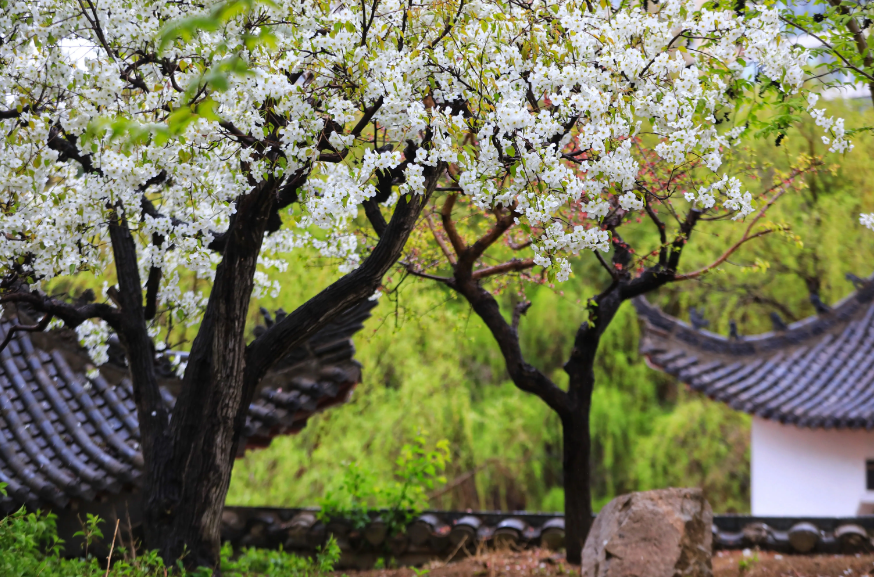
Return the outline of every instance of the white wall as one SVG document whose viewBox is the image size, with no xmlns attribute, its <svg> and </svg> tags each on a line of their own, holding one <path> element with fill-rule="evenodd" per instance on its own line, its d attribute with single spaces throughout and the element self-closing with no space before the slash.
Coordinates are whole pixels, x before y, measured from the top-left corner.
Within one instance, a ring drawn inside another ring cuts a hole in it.
<svg viewBox="0 0 874 577">
<path fill-rule="evenodd" d="M 874 433 L 862 430 L 829 430 L 800 428 L 754 417 L 752 426 L 751 451 L 751 509 L 754 516 L 851 516 L 874 513 L 874 491 L 868 492 L 865 485 L 865 460 L 874 458 Z"/>
</svg>

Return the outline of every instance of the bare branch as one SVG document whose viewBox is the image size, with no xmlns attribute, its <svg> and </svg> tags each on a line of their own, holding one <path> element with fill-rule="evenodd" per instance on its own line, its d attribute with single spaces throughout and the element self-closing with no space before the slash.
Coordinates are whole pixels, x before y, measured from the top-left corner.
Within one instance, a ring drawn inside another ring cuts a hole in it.
<svg viewBox="0 0 874 577">
<path fill-rule="evenodd" d="M 668 246 L 666 232 L 666 227 L 663 221 L 660 220 L 653 209 L 648 195 L 646 195 L 645 210 L 650 218 L 656 226 L 659 232 L 660 241 L 659 256 L 659 264 L 664 266 L 667 262 L 667 248 Z"/>
<path fill-rule="evenodd" d="M 416 277 L 432 280 L 446 284 L 454 280 L 450 277 L 446 277 L 425 273 L 416 268 L 412 263 L 400 262 L 398 263 L 405 269 L 407 273 Z"/>
<path fill-rule="evenodd" d="M 728 249 L 717 259 L 710 264 L 696 271 L 685 274 L 675 276 L 673 280 L 678 281 L 696 278 L 706 273 L 721 264 L 735 252 L 739 248 L 748 241 L 767 235 L 776 231 L 772 229 L 768 229 L 757 233 L 748 237 L 744 237 Z"/>
<path fill-rule="evenodd" d="M 593 250 L 594 253 L 597 259 L 604 269 L 606 270 L 613 280 L 618 280 L 618 274 L 614 268 L 609 265 L 601 255 L 599 250 Z"/>
<path fill-rule="evenodd" d="M 513 272 L 517 272 L 531 268 L 535 266 L 534 258 L 522 259 L 514 259 L 501 264 L 483 268 L 473 271 L 472 278 L 476 280 L 505 273 Z"/>
<path fill-rule="evenodd" d="M 11 292 L 0 295 L 0 304 L 11 303 L 25 303 L 40 312 L 49 314 L 60 319 L 70 328 L 75 328 L 90 318 L 98 318 L 106 322 L 115 329 L 118 325 L 120 320 L 119 311 L 110 305 L 102 303 L 93 303 L 77 306 L 66 302 L 33 292 Z"/>
<path fill-rule="evenodd" d="M 515 251 L 521 250 L 527 248 L 533 244 L 533 241 L 530 239 L 521 243 L 517 244 L 511 241 L 508 242 L 508 247 Z"/>
<path fill-rule="evenodd" d="M 16 332 L 41 332 L 46 329 L 53 316 L 51 313 L 47 313 L 39 322 L 33 325 L 15 325 L 11 326 L 0 346 L 0 352 L 6 348 Z"/>
<path fill-rule="evenodd" d="M 518 334 L 518 327 L 522 316 L 525 315 L 532 305 L 531 301 L 525 300 L 517 304 L 514 308 L 512 320 L 512 329 Z"/>
<path fill-rule="evenodd" d="M 443 39 L 451 30 L 461 13 L 464 6 L 464 0 L 461 0 L 459 3 L 458 9 L 455 16 L 453 20 L 445 25 L 444 29 L 438 37 L 432 41 L 429 47 L 430 49 L 434 49 Z"/>
<path fill-rule="evenodd" d="M 673 280 L 677 281 L 690 279 L 698 277 L 723 263 L 737 250 L 748 241 L 761 237 L 776 231 L 778 229 L 768 229 L 751 235 L 750 233 L 755 224 L 760 220 L 771 206 L 784 194 L 785 189 L 780 188 L 771 198 L 756 215 L 749 224 L 740 240 L 730 247 L 718 258 L 710 264 L 696 271 L 681 275 L 675 275 Z"/>
<path fill-rule="evenodd" d="M 449 263 L 454 266 L 457 262 L 455 258 L 447 245 L 436 229 L 430 214 L 426 215 L 426 221 L 434 237 L 436 242 Z"/>
</svg>

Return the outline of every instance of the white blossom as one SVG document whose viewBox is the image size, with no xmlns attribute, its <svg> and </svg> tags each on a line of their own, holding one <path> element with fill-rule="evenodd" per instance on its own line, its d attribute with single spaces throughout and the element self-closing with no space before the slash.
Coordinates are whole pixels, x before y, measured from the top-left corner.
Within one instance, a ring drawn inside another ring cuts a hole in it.
<svg viewBox="0 0 874 577">
<path fill-rule="evenodd" d="M 551 0 L 534 4 L 424 0 L 410 10 L 400 0 L 385 0 L 373 14 L 369 3 L 278 0 L 232 18 L 217 30 L 173 41 L 158 55 L 155 35 L 176 18 L 206 14 L 215 2 L 196 7 L 146 0 L 101 0 L 87 16 L 70 0 L 9 1 L 0 17 L 0 29 L 17 31 L 0 45 L 0 111 L 22 111 L 1 116 L 0 187 L 8 202 L 0 213 L 0 273 L 26 258 L 34 285 L 68 275 L 113 270 L 108 223 L 123 216 L 132 231 L 143 280 L 153 266 L 163 271 L 157 301 L 189 325 L 199 322 L 209 289 L 184 290 L 179 280 L 188 273 L 209 284 L 222 257 L 208 246 L 228 228 L 240 200 L 258 183 L 306 172 L 297 213 L 283 215 L 284 227 L 265 237 L 252 294 L 277 295 L 281 288 L 272 274 L 284 270 L 283 254 L 307 245 L 338 261 L 342 272 L 359 266 L 363 248 L 349 229 L 364 202 L 376 196 L 377 176 L 391 169 L 402 173 L 382 204 L 391 208 L 402 195 L 424 195 L 426 171 L 450 163 L 455 184 L 480 209 L 515 206 L 520 223 L 542 230 L 532 244 L 537 265 L 555 267 L 557 281 L 570 275 L 569 255 L 584 250 L 609 250 L 610 234 L 595 225 L 585 228 L 559 219 L 562 209 L 576 206 L 597 222 L 612 210 L 639 211 L 645 207 L 635 188 L 641 164 L 631 141 L 642 129 L 651 132 L 653 152 L 670 167 L 700 159 L 712 173 L 690 200 L 698 209 L 726 208 L 740 219 L 754 211 L 752 198 L 726 170 L 723 156 L 745 129 L 716 130 L 715 115 L 732 109 L 731 86 L 744 72 L 738 58 L 754 64 L 786 93 L 799 93 L 809 54 L 788 39 L 776 8 L 757 6 L 738 16 L 733 9 L 697 9 L 692 0 L 663 0 L 654 11 L 574 0 Z M 224 89 L 203 88 L 211 107 L 170 137 L 157 138 L 168 125 L 167 111 L 185 112 L 205 77 L 236 57 L 246 64 L 247 73 L 226 75 Z M 842 119 L 826 116 L 812 93 L 806 95 L 810 113 L 834 153 L 852 150 Z M 98 361 L 105 359 L 104 326 L 82 324 L 77 333 Z M 89 160 L 92 171 L 46 144 L 60 128 Z M 153 136 L 132 143 L 109 137 L 115 120 Z M 273 45 L 247 45 L 253 20 L 273 33 Z M 380 103 L 365 129 L 352 133 L 364 110 Z M 267 141 L 272 157 L 246 144 L 250 138 Z M 142 211 L 144 195 L 156 211 Z M 413 158 L 404 157 L 409 145 L 417 148 Z M 162 184 L 146 186 L 162 175 Z"/>
</svg>

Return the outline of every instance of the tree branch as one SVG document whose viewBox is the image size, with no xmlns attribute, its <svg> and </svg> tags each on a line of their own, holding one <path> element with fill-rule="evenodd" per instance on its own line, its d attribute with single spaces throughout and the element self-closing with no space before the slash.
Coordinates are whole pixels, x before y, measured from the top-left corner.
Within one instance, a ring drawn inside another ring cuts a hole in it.
<svg viewBox="0 0 874 577">
<path fill-rule="evenodd" d="M 73 328 L 92 318 L 99 318 L 115 329 L 119 326 L 119 311 L 110 305 L 102 303 L 91 303 L 78 306 L 33 292 L 18 292 L 0 294 L 0 304 L 11 303 L 23 303 L 28 305 L 40 312 L 49 314 L 63 321 L 66 326 Z"/>
<path fill-rule="evenodd" d="M 23 106 L 21 111 L 15 110 L 0 110 L 0 120 L 12 119 L 17 118 L 26 113 L 32 112 L 38 112 L 37 106 L 32 104 L 28 104 Z"/>
<path fill-rule="evenodd" d="M 730 247 L 718 258 L 710 264 L 696 271 L 681 275 L 674 275 L 674 281 L 692 279 L 702 275 L 723 263 L 738 249 L 744 244 L 749 241 L 766 235 L 776 231 L 773 229 L 764 230 L 752 235 L 750 233 L 755 224 L 762 218 L 767 211 L 784 193 L 785 189 L 781 188 L 775 193 L 756 215 L 749 224 L 740 240 Z"/>
<path fill-rule="evenodd" d="M 645 210 L 650 218 L 656 226 L 659 232 L 660 243 L 659 254 L 659 264 L 663 266 L 667 265 L 667 244 L 666 227 L 663 221 L 660 220 L 653 209 L 650 202 L 649 195 L 645 195 Z"/>
<path fill-rule="evenodd" d="M 696 271 L 680 275 L 675 275 L 674 281 L 686 280 L 696 278 L 704 274 L 723 263 L 726 260 L 738 249 L 744 244 L 749 241 L 766 235 L 776 231 L 769 229 L 757 233 L 750 236 L 746 236 L 733 245 L 728 249 L 718 258 L 710 264 Z"/>
<path fill-rule="evenodd" d="M 570 403 L 568 395 L 539 370 L 526 362 L 522 353 L 516 329 L 506 321 L 495 298 L 474 280 L 470 278 L 459 281 L 457 275 L 455 280 L 448 285 L 464 296 L 489 329 L 502 352 L 507 370 L 515 386 L 523 391 L 536 395 L 561 416 L 568 414 Z"/>
<path fill-rule="evenodd" d="M 597 259 L 601 265 L 608 273 L 614 281 L 618 280 L 618 276 L 617 271 L 608 264 L 600 253 L 597 249 L 593 250 L 593 251 Z"/>
<path fill-rule="evenodd" d="M 429 48 L 434 49 L 451 30 L 460 15 L 464 5 L 464 0 L 461 0 L 459 3 L 458 9 L 455 16 L 453 20 L 446 24 L 443 30 L 439 36 L 431 42 Z"/>
<path fill-rule="evenodd" d="M 496 220 L 495 226 L 491 229 L 466 250 L 464 254 L 460 256 L 459 262 L 463 262 L 472 266 L 475 261 L 499 238 L 513 225 L 518 214 L 513 207 L 505 216 L 499 216 Z"/>
<path fill-rule="evenodd" d="M 516 304 L 514 308 L 512 320 L 512 329 L 518 334 L 518 327 L 522 316 L 525 315 L 532 305 L 531 301 L 526 300 Z"/>
<path fill-rule="evenodd" d="M 516 258 L 498 265 L 483 268 L 473 271 L 471 278 L 477 280 L 500 274 L 511 272 L 517 272 L 529 269 L 535 266 L 533 258 L 523 259 L 517 259 Z"/>
<path fill-rule="evenodd" d="M 6 348 L 16 332 L 42 332 L 46 328 L 53 317 L 52 313 L 47 313 L 39 322 L 33 325 L 15 325 L 11 326 L 0 346 L 0 352 Z"/>
<path fill-rule="evenodd" d="M 463 240 L 459 234 L 452 219 L 451 213 L 457 198 L 457 194 L 453 194 L 448 195 L 441 210 L 441 218 L 444 230 L 449 238 L 457 256 L 460 257 L 466 250 L 466 246 Z"/>
<path fill-rule="evenodd" d="M 450 265 L 455 265 L 457 261 L 443 239 L 437 231 L 430 214 L 425 217 L 429 228 L 436 242 L 446 258 Z"/>
<path fill-rule="evenodd" d="M 416 277 L 422 278 L 439 282 L 446 284 L 450 283 L 453 279 L 450 277 L 445 277 L 437 275 L 433 275 L 422 272 L 416 268 L 412 263 L 400 262 L 399 264 L 410 274 Z"/>
<path fill-rule="evenodd" d="M 303 342 L 339 314 L 372 295 L 379 286 L 385 273 L 397 262 L 421 212 L 428 202 L 445 167 L 445 163 L 440 163 L 426 174 L 426 189 L 424 194 L 411 195 L 409 201 L 405 198 L 399 199 L 391 219 L 372 252 L 357 269 L 345 275 L 268 329 L 247 347 L 244 397 L 241 407 L 243 417 L 258 383 L 269 368 L 291 349 Z"/>
</svg>

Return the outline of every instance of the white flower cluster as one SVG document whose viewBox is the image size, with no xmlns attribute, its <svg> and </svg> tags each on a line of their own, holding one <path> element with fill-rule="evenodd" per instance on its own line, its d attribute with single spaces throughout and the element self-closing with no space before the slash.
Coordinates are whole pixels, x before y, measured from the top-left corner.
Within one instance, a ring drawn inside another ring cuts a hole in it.
<svg viewBox="0 0 874 577">
<path fill-rule="evenodd" d="M 88 352 L 90 357 L 97 366 L 105 364 L 108 360 L 108 341 L 110 334 L 109 326 L 103 321 L 96 321 L 86 320 L 75 328 L 80 345 L 84 347 Z"/>
<path fill-rule="evenodd" d="M 77 3 L 66 0 L 9 1 L 0 16 L 0 130 L 5 137 L 0 152 L 0 274 L 26 262 L 34 281 L 113 268 L 108 222 L 124 216 L 133 233 L 144 283 L 151 266 L 163 269 L 158 303 L 187 323 L 197 323 L 209 291 L 183 289 L 179 279 L 191 273 L 209 285 L 221 256 L 208 247 L 228 227 L 241 199 L 258 183 L 306 172 L 301 215 L 284 215 L 285 226 L 265 239 L 254 290 L 258 295 L 281 291 L 270 272 L 283 269 L 283 253 L 307 244 L 340 261 L 345 272 L 358 266 L 360 246 L 348 229 L 364 201 L 376 195 L 376 174 L 403 165 L 404 182 L 395 184 L 387 207 L 401 196 L 423 194 L 426 168 L 451 163 L 451 178 L 478 207 L 515 206 L 525 224 L 541 229 L 533 245 L 538 264 L 554 267 L 558 281 L 569 276 L 568 255 L 583 250 L 607 250 L 610 238 L 595 222 L 613 210 L 640 211 L 644 203 L 635 188 L 640 166 L 631 139 L 644 130 L 656 136 L 651 149 L 670 167 L 701 159 L 713 171 L 712 182 L 689 200 L 704 209 L 720 204 L 741 218 L 752 210 L 751 201 L 731 176 L 720 172 L 723 152 L 743 130 L 717 131 L 716 114 L 732 109 L 731 87 L 751 59 L 786 92 L 798 92 L 808 54 L 787 40 L 775 10 L 752 7 L 740 17 L 732 9 L 696 9 L 694 0 L 664 0 L 654 12 L 631 6 L 616 11 L 608 3 L 592 11 L 587 0 L 547 0 L 529 5 L 481 0 L 421 0 L 412 11 L 402 0 L 344 4 L 319 0 L 278 0 L 238 15 L 214 31 L 197 33 L 188 41 L 177 40 L 156 55 L 156 34 L 172 20 L 208 12 L 215 2 L 196 8 L 152 0 L 100 0 L 86 17 Z M 810 109 L 836 153 L 850 149 L 842 122 L 814 109 Z M 203 80 L 236 57 L 249 69 L 209 86 Z M 187 112 L 192 96 L 204 102 L 191 121 L 167 138 L 169 120 Z M 593 221 L 589 228 L 564 222 L 559 215 L 568 207 L 582 208 Z M 116 126 L 140 128 L 153 135 L 130 142 L 109 137 Z M 49 146 L 50 137 L 77 146 L 85 165 Z M 271 45 L 249 45 L 254 21 L 273 36 Z M 101 359 L 98 329 L 85 324 L 80 335 Z M 352 133 L 366 108 L 381 103 L 365 129 Z M 263 156 L 251 140 L 260 140 L 278 161 Z M 402 151 L 421 144 L 414 158 L 404 158 Z M 156 211 L 143 211 L 144 197 Z"/>
<path fill-rule="evenodd" d="M 822 128 L 831 134 L 831 138 L 825 135 L 821 136 L 822 142 L 826 145 L 830 145 L 829 152 L 840 153 L 848 152 L 853 149 L 853 144 L 846 139 L 846 130 L 844 126 L 844 118 L 826 117 L 824 110 L 814 108 L 820 96 L 815 93 L 808 94 L 808 112 L 815 121 L 816 125 Z"/>
</svg>

